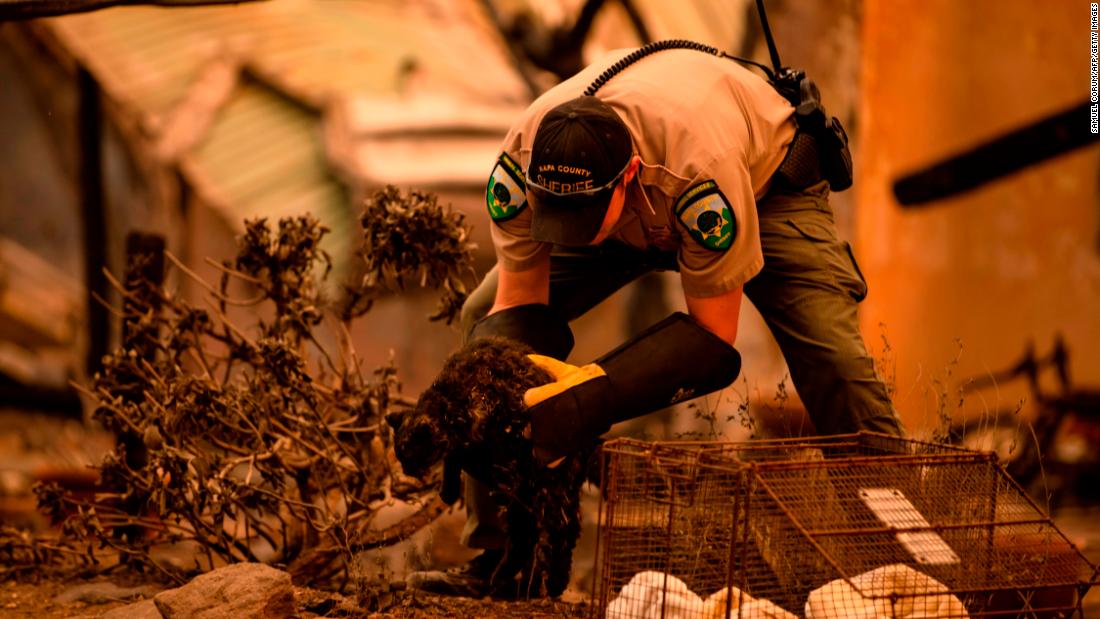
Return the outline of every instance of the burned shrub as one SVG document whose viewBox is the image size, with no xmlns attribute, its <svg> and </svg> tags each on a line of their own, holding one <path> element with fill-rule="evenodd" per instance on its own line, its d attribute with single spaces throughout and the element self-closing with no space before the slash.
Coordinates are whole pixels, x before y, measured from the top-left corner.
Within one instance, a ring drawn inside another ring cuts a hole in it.
<svg viewBox="0 0 1100 619">
<path fill-rule="evenodd" d="M 162 256 L 209 292 L 205 308 L 197 308 L 166 287 L 145 278 L 146 265 L 113 282 L 123 301 L 115 312 L 123 322 L 121 346 L 105 358 L 90 386 L 78 386 L 94 404 L 94 417 L 124 438 L 99 466 L 101 491 L 90 496 L 50 485 L 37 488 L 40 509 L 61 525 L 58 539 L 33 541 L 0 530 L 0 558 L 31 567 L 65 561 L 96 570 L 121 563 L 175 580 L 226 562 L 257 561 L 288 567 L 295 577 L 317 585 L 342 574 L 346 581 L 354 551 L 394 542 L 425 525 L 444 508 L 427 486 L 398 478 L 383 418 L 396 407 L 412 403 L 401 398 L 395 368 L 388 366 L 364 375 L 349 338 L 348 315 L 333 312 L 318 280 L 328 275 L 329 258 L 320 248 L 327 230 L 309 215 L 282 220 L 274 227 L 263 219 L 248 221 L 234 260 L 215 265 L 223 273 L 217 285 L 205 282 L 166 251 Z M 461 223 L 423 194 L 403 195 L 390 187 L 371 198 L 370 204 L 384 203 L 396 221 L 368 211 L 364 221 L 373 239 L 360 254 L 381 273 L 419 273 L 424 284 L 444 287 L 449 298 L 461 291 L 454 282 L 470 269 Z M 373 514 L 390 497 L 423 503 L 421 510 L 393 527 L 370 532 Z M 403 213 L 417 221 L 426 213 L 431 223 L 419 231 L 412 249 L 375 230 L 405 222 Z M 160 551 L 181 543 L 197 549 L 191 565 L 166 564 Z M 400 277 L 348 289 L 364 298 L 404 285 Z M 230 305 L 255 309 L 255 323 L 238 327 L 226 314 Z M 256 293 L 250 299 L 234 299 L 229 285 L 237 280 Z"/>
<path fill-rule="evenodd" d="M 331 259 L 320 247 L 321 239 L 328 231 L 310 216 L 280 220 L 277 230 L 271 230 L 264 218 L 246 222 L 246 231 L 240 243 L 240 250 L 234 262 L 236 269 L 249 278 L 249 282 L 259 289 L 263 297 L 275 306 L 276 319 L 265 325 L 275 332 L 283 333 L 289 330 L 296 336 L 308 336 L 312 328 L 320 324 L 322 317 L 321 308 L 322 302 L 314 277 L 315 270 L 323 268 L 322 277 L 326 275 L 331 267 Z"/>
<path fill-rule="evenodd" d="M 364 274 L 358 287 L 348 289 L 348 299 L 343 311 L 347 318 L 358 316 L 370 309 L 375 299 L 391 289 L 405 289 L 407 282 L 415 282 L 418 286 L 444 290 L 439 303 L 429 320 L 445 320 L 449 325 L 460 311 L 467 294 L 463 276 L 474 276 L 472 265 L 475 245 L 469 241 L 469 232 L 464 223 L 465 216 L 439 204 L 435 195 L 414 190 L 404 195 L 395 187 L 389 186 L 367 200 L 361 219 L 363 230 L 363 248 L 359 255 L 363 261 Z"/>
<path fill-rule="evenodd" d="M 445 458 L 488 486 L 492 498 L 503 507 L 508 530 L 508 543 L 490 584 L 498 593 L 526 597 L 559 596 L 568 584 L 573 552 L 580 530 L 579 493 L 599 443 L 585 445 L 555 469 L 538 465 L 533 455 L 533 445 L 528 435 L 528 417 L 522 396 L 527 389 L 553 381 L 551 375 L 525 357 L 531 350 L 521 343 L 501 338 L 477 339 L 449 357 L 435 382 L 422 394 L 412 412 L 388 415 L 387 420 L 393 427 L 395 452 L 406 474 L 420 475 Z"/>
</svg>

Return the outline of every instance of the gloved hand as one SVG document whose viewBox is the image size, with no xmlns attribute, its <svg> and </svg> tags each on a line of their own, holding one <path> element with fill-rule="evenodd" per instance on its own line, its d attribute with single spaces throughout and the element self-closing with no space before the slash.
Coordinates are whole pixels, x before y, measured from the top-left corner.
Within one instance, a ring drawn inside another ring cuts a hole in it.
<svg viewBox="0 0 1100 619">
<path fill-rule="evenodd" d="M 579 384 L 606 375 L 602 367 L 594 363 L 581 366 L 575 366 L 544 355 L 534 354 L 528 354 L 528 358 L 537 365 L 548 372 L 554 377 L 555 381 L 550 383 L 529 389 L 524 393 L 524 404 L 530 408 Z"/>
<path fill-rule="evenodd" d="M 570 393 L 568 398 L 554 400 L 544 407 L 538 407 L 543 403 L 583 384 L 588 383 L 582 391 L 606 387 L 606 374 L 602 367 L 595 363 L 577 366 L 544 355 L 528 354 L 528 359 L 552 375 L 555 381 L 529 389 L 524 394 L 524 403 L 531 411 L 531 434 L 535 444 L 535 455 L 537 460 L 551 468 L 558 466 L 564 459 L 569 447 L 580 441 L 592 439 L 602 432 L 598 432 L 593 436 L 576 436 L 586 428 L 565 428 L 566 434 L 558 431 L 560 424 L 547 423 L 566 406 L 565 416 L 573 420 L 580 411 L 580 403 L 576 397 L 580 392 Z M 602 377 L 604 381 L 589 382 Z M 568 441 L 563 446 L 562 440 Z M 568 432 L 572 429 L 579 432 Z"/>
<path fill-rule="evenodd" d="M 509 308 L 487 316 L 474 324 L 466 340 L 471 341 L 483 337 L 504 337 L 524 343 L 531 347 L 535 352 L 563 359 L 567 357 L 574 344 L 574 339 L 568 324 L 557 311 L 544 304 L 530 304 Z"/>
<path fill-rule="evenodd" d="M 594 362 L 580 367 L 537 355 L 529 355 L 531 360 L 548 371 L 556 379 L 551 383 L 530 389 L 525 394 L 536 458 L 542 463 L 556 464 L 574 450 L 608 431 L 614 423 L 634 418 L 690 398 L 706 394 L 729 385 L 738 376 L 741 358 L 734 348 L 684 314 L 677 313 L 656 324 Z"/>
<path fill-rule="evenodd" d="M 544 359 L 552 360 L 550 356 L 565 359 L 574 345 L 574 338 L 566 320 L 554 309 L 544 304 L 529 304 L 509 308 L 487 316 L 475 323 L 465 339 L 469 342 L 484 337 L 502 337 L 524 343 L 536 352 Z M 445 482 L 444 488 L 449 492 L 447 496 L 457 498 L 459 485 L 457 480 L 448 486 Z M 548 452 L 536 448 L 536 454 L 541 454 L 544 458 L 549 457 Z M 448 479 L 445 466 L 445 480 Z M 457 479 L 454 474 L 450 479 Z"/>
</svg>

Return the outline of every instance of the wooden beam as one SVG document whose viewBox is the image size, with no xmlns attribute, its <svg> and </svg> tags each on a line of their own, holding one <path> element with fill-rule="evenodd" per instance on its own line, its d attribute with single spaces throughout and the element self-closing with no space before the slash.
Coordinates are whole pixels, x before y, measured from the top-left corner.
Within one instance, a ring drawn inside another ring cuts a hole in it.
<svg viewBox="0 0 1100 619">
<path fill-rule="evenodd" d="M 86 367 L 89 377 L 99 369 L 103 355 L 107 352 L 109 332 L 109 318 L 107 310 L 97 299 L 107 299 L 107 283 L 102 271 L 107 262 L 106 241 L 106 218 L 104 204 L 102 148 L 101 104 L 99 87 L 91 73 L 85 68 L 78 69 L 77 80 L 78 99 L 77 122 L 80 168 L 79 199 L 83 233 L 86 298 L 89 335 Z"/>
<path fill-rule="evenodd" d="M 66 14 L 91 11 L 118 5 L 125 5 L 129 6 L 145 4 L 172 7 L 185 7 L 218 4 L 238 4 L 247 0 L 152 0 L 142 1 L 120 0 L 0 0 L 0 20 L 6 20 L 27 19 Z"/>
</svg>

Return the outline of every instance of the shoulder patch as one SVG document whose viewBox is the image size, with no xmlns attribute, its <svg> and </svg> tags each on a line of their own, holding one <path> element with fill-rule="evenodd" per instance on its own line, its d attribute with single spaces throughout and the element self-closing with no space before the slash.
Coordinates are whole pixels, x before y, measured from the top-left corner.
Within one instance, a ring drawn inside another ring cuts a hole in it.
<svg viewBox="0 0 1100 619">
<path fill-rule="evenodd" d="M 524 175 L 516 162 L 509 157 L 507 153 L 502 153 L 493 170 L 487 185 L 486 194 L 487 206 L 490 217 L 494 222 L 504 222 L 518 215 L 527 205 Z"/>
<path fill-rule="evenodd" d="M 725 251 L 731 246 L 736 234 L 736 223 L 728 201 L 712 179 L 693 186 L 683 193 L 677 201 L 674 210 L 679 221 L 700 245 L 714 251 Z"/>
</svg>

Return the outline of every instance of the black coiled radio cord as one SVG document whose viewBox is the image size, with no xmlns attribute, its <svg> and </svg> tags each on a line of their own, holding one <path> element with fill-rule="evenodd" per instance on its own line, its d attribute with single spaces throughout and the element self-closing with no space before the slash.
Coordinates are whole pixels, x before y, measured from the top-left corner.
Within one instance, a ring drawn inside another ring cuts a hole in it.
<svg viewBox="0 0 1100 619">
<path fill-rule="evenodd" d="M 632 52 L 619 60 L 597 77 L 584 91 L 584 96 L 594 96 L 598 90 L 617 74 L 632 64 L 653 53 L 670 49 L 689 49 L 703 52 L 718 57 L 723 57 L 760 68 L 767 74 L 770 80 L 774 80 L 774 72 L 766 66 L 756 62 L 727 54 L 714 47 L 694 41 L 682 39 L 669 39 L 650 43 Z"/>
</svg>

